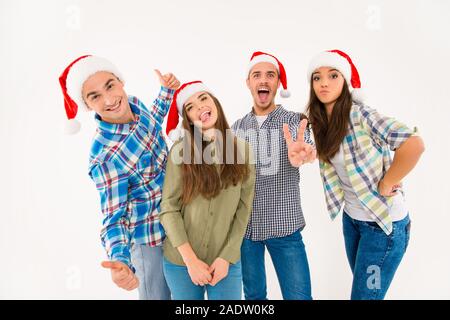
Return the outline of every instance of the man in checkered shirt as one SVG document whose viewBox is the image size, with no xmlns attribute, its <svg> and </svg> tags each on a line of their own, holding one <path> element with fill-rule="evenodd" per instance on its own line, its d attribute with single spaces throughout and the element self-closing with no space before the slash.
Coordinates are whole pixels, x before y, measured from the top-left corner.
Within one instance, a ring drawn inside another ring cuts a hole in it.
<svg viewBox="0 0 450 320">
<path fill-rule="evenodd" d="M 167 149 L 162 132 L 162 123 L 171 103 L 174 92 L 181 85 L 174 75 L 170 74 L 163 75 L 155 69 L 161 85 L 160 92 L 149 109 L 136 97 L 128 96 L 124 89 L 123 77 L 114 65 L 104 58 L 88 55 L 77 58 L 66 68 L 60 78 L 60 83 L 63 91 L 68 122 L 69 133 L 75 133 L 80 126 L 75 118 L 79 107 L 94 111 L 97 128 L 92 144 L 89 162 L 89 174 L 95 184 L 100 196 L 101 208 L 103 215 L 103 227 L 101 233 L 101 241 L 107 252 L 109 260 L 102 263 L 103 267 L 110 269 L 112 279 L 117 286 L 126 290 L 132 290 L 139 288 L 139 299 L 170 299 L 170 292 L 163 275 L 162 264 L 162 244 L 165 237 L 164 230 L 159 220 L 162 185 L 164 180 Z"/>
<path fill-rule="evenodd" d="M 303 138 L 304 131 L 305 146 L 310 149 L 303 151 L 309 155 L 313 144 L 310 138 L 311 133 L 309 128 L 305 129 L 307 120 L 303 121 L 301 130 L 299 122 L 306 117 L 302 114 L 286 110 L 280 105 L 275 105 L 275 95 L 281 83 L 284 89 L 279 93 L 284 97 L 288 97 L 286 75 L 283 65 L 272 55 L 261 52 L 255 52 L 252 57 L 248 69 L 247 85 L 253 97 L 253 107 L 252 111 L 234 123 L 232 129 L 236 135 L 246 140 L 252 145 L 256 159 L 257 178 L 253 209 L 241 248 L 241 252 L 244 292 L 246 300 L 267 300 L 267 292 L 265 266 L 265 248 L 267 248 L 275 268 L 283 297 L 287 300 L 312 300 L 309 268 L 304 244 L 300 233 L 305 225 L 300 199 L 299 184 L 300 180 L 299 169 L 291 165 L 288 158 L 287 143 L 283 136 L 283 124 L 287 124 L 286 131 L 292 132 L 293 138 Z"/>
</svg>

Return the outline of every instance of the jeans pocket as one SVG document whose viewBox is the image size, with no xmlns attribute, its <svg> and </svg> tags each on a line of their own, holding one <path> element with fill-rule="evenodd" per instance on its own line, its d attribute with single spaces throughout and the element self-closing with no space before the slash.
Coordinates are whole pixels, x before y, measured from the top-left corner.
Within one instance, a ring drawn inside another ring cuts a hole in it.
<svg viewBox="0 0 450 320">
<path fill-rule="evenodd" d="M 375 232 L 385 234 L 384 230 L 375 222 L 363 221 L 362 223 L 372 231 Z M 393 233 L 392 231 L 391 236 Z"/>
</svg>

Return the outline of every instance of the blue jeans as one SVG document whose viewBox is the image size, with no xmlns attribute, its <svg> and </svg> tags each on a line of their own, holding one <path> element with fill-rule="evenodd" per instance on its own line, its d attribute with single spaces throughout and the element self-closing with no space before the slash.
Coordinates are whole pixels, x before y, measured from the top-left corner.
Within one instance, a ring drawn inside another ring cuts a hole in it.
<svg viewBox="0 0 450 320">
<path fill-rule="evenodd" d="M 343 217 L 343 231 L 347 256 L 353 275 L 353 280 L 351 296 L 351 300 L 380 300 L 384 298 L 399 265 L 407 248 L 410 235 L 410 222 L 409 215 L 402 220 L 393 223 L 393 230 L 390 235 L 386 235 L 382 229 L 374 222 L 366 222 L 353 219 L 344 212 Z"/>
<path fill-rule="evenodd" d="M 169 287 L 172 293 L 172 300 L 204 300 L 206 291 L 209 300 L 241 300 L 242 294 L 242 273 L 240 261 L 235 264 L 230 264 L 229 268 L 228 275 L 214 286 L 208 285 L 202 286 L 198 286 L 193 283 L 188 272 L 187 267 L 174 264 L 164 258 L 163 263 L 163 269 Z"/>
<path fill-rule="evenodd" d="M 252 241 L 244 238 L 241 248 L 241 257 L 243 273 L 244 294 L 246 300 L 267 300 L 267 294 L 266 275 L 265 266 L 265 247 L 267 247 L 269 253 L 276 271 L 282 294 L 284 300 L 311 300 L 311 284 L 309 267 L 304 244 L 299 230 L 285 237 L 275 238 L 262 241 Z"/>
<path fill-rule="evenodd" d="M 145 245 L 133 245 L 131 252 L 131 259 L 136 271 L 136 275 L 139 280 L 139 300 L 170 300 L 170 292 L 163 274 L 163 266 L 162 268 L 163 261 L 162 246 L 152 247 Z"/>
</svg>

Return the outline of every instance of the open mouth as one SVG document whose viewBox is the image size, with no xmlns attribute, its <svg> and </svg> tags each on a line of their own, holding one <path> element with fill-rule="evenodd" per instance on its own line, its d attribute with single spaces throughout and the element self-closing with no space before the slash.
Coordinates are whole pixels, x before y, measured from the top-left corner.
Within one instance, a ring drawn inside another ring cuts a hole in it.
<svg viewBox="0 0 450 320">
<path fill-rule="evenodd" d="M 118 111 L 121 105 L 121 103 L 122 99 L 120 99 L 116 104 L 107 108 L 106 107 L 106 111 L 113 112 Z"/>
<path fill-rule="evenodd" d="M 206 111 L 202 113 L 201 113 L 199 118 L 202 122 L 203 123 L 204 123 L 210 120 L 211 116 L 211 111 Z"/>
<path fill-rule="evenodd" d="M 257 90 L 257 91 L 259 99 L 263 102 L 266 102 L 268 100 L 270 92 L 269 88 L 266 87 L 262 87 Z"/>
</svg>

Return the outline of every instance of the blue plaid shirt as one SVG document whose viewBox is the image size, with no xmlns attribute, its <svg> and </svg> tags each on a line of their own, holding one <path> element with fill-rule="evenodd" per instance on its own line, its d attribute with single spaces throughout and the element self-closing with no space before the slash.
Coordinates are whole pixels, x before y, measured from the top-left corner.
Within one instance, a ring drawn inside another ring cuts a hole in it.
<svg viewBox="0 0 450 320">
<path fill-rule="evenodd" d="M 131 244 L 142 244 L 152 246 L 161 246 L 165 236 L 164 231 L 159 219 L 159 214 L 162 188 L 165 172 L 166 159 L 168 152 L 165 140 L 162 134 L 162 124 L 165 116 L 168 112 L 174 91 L 166 88 L 162 87 L 159 95 L 149 111 L 137 97 L 129 96 L 128 100 L 136 120 L 126 124 L 113 124 L 102 121 L 100 117 L 96 115 L 98 127 L 93 143 L 90 156 L 89 174 L 100 194 L 101 208 L 104 218 L 101 233 L 101 240 L 111 260 L 123 262 L 133 269 L 130 256 Z"/>
</svg>

